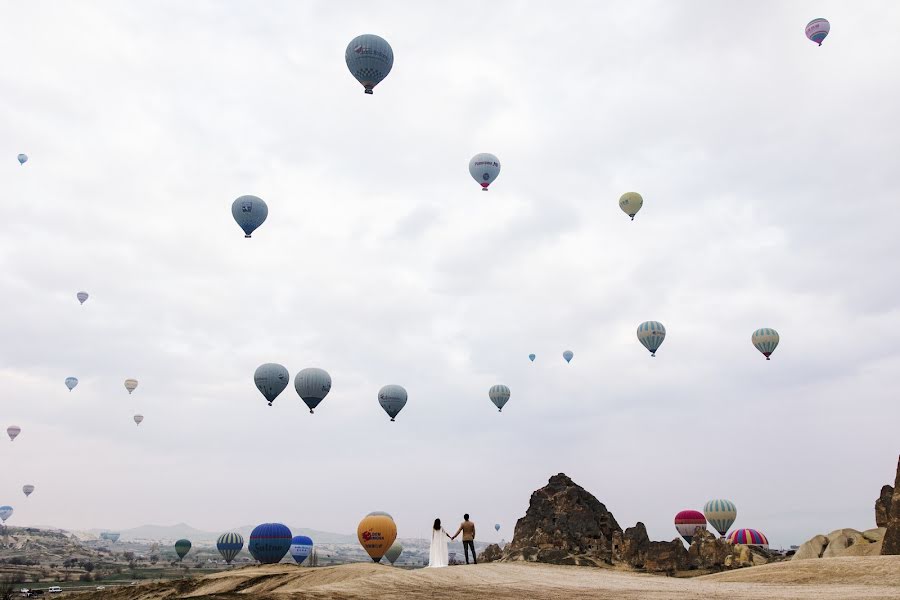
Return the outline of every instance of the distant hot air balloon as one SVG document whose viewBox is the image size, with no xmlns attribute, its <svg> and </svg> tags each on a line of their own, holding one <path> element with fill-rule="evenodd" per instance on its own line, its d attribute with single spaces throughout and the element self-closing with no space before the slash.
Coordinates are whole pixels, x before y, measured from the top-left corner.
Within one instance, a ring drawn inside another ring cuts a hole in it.
<svg viewBox="0 0 900 600">
<path fill-rule="evenodd" d="M 392 69 L 394 57 L 390 44 L 382 38 L 373 34 L 363 34 L 353 39 L 348 45 L 345 52 L 345 60 L 350 73 L 363 85 L 365 94 L 373 94 L 373 88 L 386 78 Z"/>
<path fill-rule="evenodd" d="M 384 557 L 393 565 L 399 557 L 403 551 L 403 547 L 399 541 L 395 541 L 385 553 Z"/>
<path fill-rule="evenodd" d="M 232 216 L 245 233 L 245 238 L 251 238 L 251 234 L 260 226 L 264 223 L 267 218 L 268 212 L 267 204 L 260 198 L 252 195 L 244 195 L 233 201 L 232 208 Z"/>
<path fill-rule="evenodd" d="M 288 527 L 280 523 L 264 523 L 255 527 L 251 533 L 248 545 L 248 550 L 257 561 L 263 564 L 274 564 L 280 562 L 290 548 L 292 541 L 292 533 Z"/>
<path fill-rule="evenodd" d="M 531 362 L 534 362 L 536 358 L 536 355 L 532 353 L 533 354 L 529 354 L 528 357 Z"/>
<path fill-rule="evenodd" d="M 225 560 L 229 565 L 237 555 L 243 548 L 244 542 L 243 538 L 239 533 L 231 532 L 220 535 L 216 545 L 217 549 Z"/>
<path fill-rule="evenodd" d="M 736 529 L 729 535 L 727 539 L 734 544 L 753 545 L 768 547 L 769 543 L 766 537 L 763 533 L 753 529 L 743 528 L 745 529 Z"/>
<path fill-rule="evenodd" d="M 780 340 L 780 336 L 776 330 L 769 328 L 759 328 L 752 335 L 751 340 L 753 344 L 766 358 L 766 360 L 770 360 L 770 356 L 776 348 Z"/>
<path fill-rule="evenodd" d="M 107 532 L 109 531 L 100 533 L 100 538 L 104 540 L 110 541 L 111 543 L 115 543 L 119 540 L 120 536 L 120 532 Z"/>
<path fill-rule="evenodd" d="M 633 220 L 635 215 L 639 212 L 643 204 L 643 198 L 639 193 L 633 192 L 627 192 L 620 197 L 619 201 L 619 205 L 622 211 L 626 213 Z"/>
<path fill-rule="evenodd" d="M 494 525 L 495 531 L 499 532 L 500 528 L 501 528 L 500 524 L 496 524 Z"/>
<path fill-rule="evenodd" d="M 312 553 L 313 547 L 313 540 L 307 536 L 299 535 L 291 539 L 290 550 L 290 554 L 297 564 L 302 564 L 308 556 Z"/>
<path fill-rule="evenodd" d="M 637 337 L 641 344 L 651 352 L 651 357 L 655 357 L 655 353 L 664 341 L 666 334 L 665 327 L 660 323 L 656 321 L 646 321 L 639 325 L 637 329 Z"/>
<path fill-rule="evenodd" d="M 820 46 L 830 31 L 830 25 L 829 21 L 823 18 L 816 18 L 808 23 L 805 29 L 806 37 Z"/>
<path fill-rule="evenodd" d="M 24 153 L 20 153 L 17 157 L 19 163 L 22 165 L 28 160 L 28 156 Z"/>
<path fill-rule="evenodd" d="M 133 417 L 134 422 L 139 426 L 144 419 L 144 416 L 140 414 L 135 414 Z"/>
<path fill-rule="evenodd" d="M 30 496 L 33 492 L 35 488 L 35 486 L 30 484 L 27 484 L 23 486 L 22 490 L 26 497 Z"/>
<path fill-rule="evenodd" d="M 13 507 L 6 505 L 0 507 L 0 519 L 4 524 L 7 519 L 11 517 L 14 512 Z"/>
<path fill-rule="evenodd" d="M 78 385 L 78 379 L 75 377 L 67 377 L 65 380 L 65 384 L 67 388 L 68 388 L 70 392 Z"/>
<path fill-rule="evenodd" d="M 83 305 L 85 301 L 89 298 L 89 294 L 87 292 L 81 291 L 76 294 L 76 298 L 77 298 L 81 305 Z"/>
<path fill-rule="evenodd" d="M 500 161 L 495 155 L 488 153 L 476 154 L 469 162 L 469 171 L 471 175 L 482 187 L 482 191 L 488 191 L 488 187 L 496 178 L 499 174 L 501 167 Z"/>
<path fill-rule="evenodd" d="M 393 519 L 392 515 L 384 511 L 374 511 L 369 513 L 368 512 L 367 516 L 384 516 L 389 518 L 393 520 Z"/>
<path fill-rule="evenodd" d="M 332 381 L 328 372 L 319 368 L 305 368 L 296 374 L 294 382 L 295 389 L 297 393 L 310 410 L 311 415 L 318 405 L 328 394 L 332 386 Z"/>
<path fill-rule="evenodd" d="M 492 386 L 489 390 L 489 399 L 498 407 L 498 412 L 502 412 L 502 407 L 509 401 L 511 394 L 510 390 L 507 386 L 500 384 Z"/>
<path fill-rule="evenodd" d="M 124 385 L 129 394 L 130 394 L 135 390 L 138 385 L 138 380 L 131 378 L 125 380 Z"/>
<path fill-rule="evenodd" d="M 183 561 L 183 558 L 187 555 L 190 550 L 192 546 L 191 542 L 186 539 L 180 539 L 175 542 L 174 548 L 179 559 Z"/>
<path fill-rule="evenodd" d="M 703 514 L 695 510 L 683 510 L 676 515 L 674 521 L 675 527 L 679 534 L 690 544 L 693 537 L 697 531 L 706 529 L 706 520 Z"/>
<path fill-rule="evenodd" d="M 565 359 L 567 363 L 570 363 L 574 356 L 573 352 L 569 350 L 565 350 L 563 354 L 563 358 Z"/>
<path fill-rule="evenodd" d="M 408 395 L 406 390 L 402 386 L 396 385 L 386 385 L 381 388 L 378 393 L 378 397 L 379 403 L 385 412 L 391 417 L 391 422 L 395 421 L 395 418 L 407 403 Z"/>
<path fill-rule="evenodd" d="M 11 441 L 14 441 L 21 432 L 21 428 L 19 426 L 13 425 L 7 428 L 7 433 Z"/>
<path fill-rule="evenodd" d="M 393 519 L 383 514 L 370 514 L 360 521 L 357 531 L 359 542 L 374 562 L 379 562 L 396 539 L 397 529 Z"/>
<path fill-rule="evenodd" d="M 274 363 L 265 363 L 257 368 L 254 374 L 254 383 L 267 401 L 270 407 L 277 397 L 286 387 L 290 380 L 289 372 L 284 366 Z"/>
<path fill-rule="evenodd" d="M 704 507 L 704 515 L 711 526 L 724 538 L 727 532 L 733 524 L 736 519 L 737 513 L 735 504 L 729 500 L 721 499 L 715 499 L 707 502 Z"/>
</svg>

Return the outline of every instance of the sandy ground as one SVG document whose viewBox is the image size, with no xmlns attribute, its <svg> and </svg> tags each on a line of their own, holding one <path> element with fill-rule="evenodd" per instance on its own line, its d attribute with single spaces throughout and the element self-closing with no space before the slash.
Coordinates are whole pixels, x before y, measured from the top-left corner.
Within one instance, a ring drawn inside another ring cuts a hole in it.
<svg viewBox="0 0 900 600">
<path fill-rule="evenodd" d="M 887 557 L 854 557 L 788 562 L 688 579 L 671 578 L 604 569 L 527 564 L 493 564 L 408 571 L 375 564 L 357 564 L 318 568 L 300 568 L 290 565 L 277 565 L 246 567 L 182 583 L 153 584 L 93 594 L 92 598 L 114 600 L 158 600 L 172 598 L 285 600 L 289 599 L 398 599 L 411 600 L 441 598 L 464 600 L 485 598 L 492 600 L 517 599 L 615 599 L 702 600 L 746 598 L 756 600 L 900 599 L 900 556 Z"/>
</svg>

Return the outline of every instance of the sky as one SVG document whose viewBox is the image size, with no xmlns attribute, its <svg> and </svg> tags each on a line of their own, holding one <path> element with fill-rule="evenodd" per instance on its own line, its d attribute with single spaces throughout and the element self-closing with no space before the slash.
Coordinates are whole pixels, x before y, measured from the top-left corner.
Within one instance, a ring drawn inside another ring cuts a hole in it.
<svg viewBox="0 0 900 600">
<path fill-rule="evenodd" d="M 270 521 L 349 534 L 370 510 L 390 511 L 402 537 L 425 536 L 435 516 L 453 524 L 469 511 L 484 542 L 509 537 L 532 492 L 563 471 L 604 503 L 623 528 L 642 520 L 653 539 L 674 539 L 674 513 L 722 497 L 737 503 L 737 526 L 760 529 L 779 547 L 837 528 L 874 528 L 874 500 L 894 477 L 900 443 L 896 374 L 900 368 L 900 307 L 898 207 L 900 7 L 896 2 L 570 2 L 564 8 L 521 2 L 5 2 L 0 27 L 0 298 L 0 424 L 23 427 L 16 442 L 0 441 L 0 503 L 16 507 L 9 524 L 112 529 L 183 522 L 211 531 Z M 253 371 L 265 362 L 327 369 L 334 388 L 312 416 L 290 386 L 270 408 L 253 385 Z M 346 69 L 346 43 L 361 33 L 378 33 L 394 47 L 394 69 L 369 97 Z M 245 193 L 265 199 L 269 218 L 248 241 L 231 217 L 230 204 Z M 480 151 L 497 154 L 503 169 L 487 194 L 467 173 L 468 159 Z M 385 384 L 404 385 L 410 400 L 393 424 L 377 404 L 377 391 Z M 668 338 L 653 359 L 634 334 L 645 319 L 663 322 Z M 777 328 L 782 341 L 768 363 L 749 341 L 758 327 Z M 828 17 L 833 30 L 821 48 L 804 38 L 804 26 L 815 17 Z M 626 190 L 643 194 L 644 207 L 632 223 L 616 203 Z M 513 396 L 501 414 L 487 399 L 495 383 L 509 385 Z M 130 397 L 122 382 L 131 376 L 140 384 Z M 71 394 L 63 383 L 69 375 L 81 381 Z M 74 296 L 82 289 L 92 297 L 81 307 Z M 27 501 L 20 488 L 28 482 L 37 488 Z"/>
</svg>

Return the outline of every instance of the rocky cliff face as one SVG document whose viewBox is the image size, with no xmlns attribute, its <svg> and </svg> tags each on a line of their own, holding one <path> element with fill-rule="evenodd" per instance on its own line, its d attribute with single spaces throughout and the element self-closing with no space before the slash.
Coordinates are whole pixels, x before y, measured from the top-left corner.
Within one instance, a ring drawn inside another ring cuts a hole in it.
<svg viewBox="0 0 900 600">
<path fill-rule="evenodd" d="M 885 528 L 877 528 L 861 532 L 850 528 L 844 529 L 836 530 L 826 535 L 817 535 L 801 545 L 795 553 L 791 560 L 802 560 L 822 558 L 849 556 L 875 556 L 880 554 Z"/>
<path fill-rule="evenodd" d="M 900 458 L 898 458 L 898 465 L 895 483 L 890 507 L 885 524 L 886 530 L 883 540 L 881 555 L 896 555 L 900 554 Z"/>
<path fill-rule="evenodd" d="M 479 563 L 486 563 L 498 561 L 503 557 L 502 550 L 498 544 L 489 544 L 477 558 Z"/>
<path fill-rule="evenodd" d="M 886 527 L 890 516 L 894 486 L 886 485 L 882 487 L 879 497 L 876 501 L 875 505 L 876 527 Z"/>
</svg>

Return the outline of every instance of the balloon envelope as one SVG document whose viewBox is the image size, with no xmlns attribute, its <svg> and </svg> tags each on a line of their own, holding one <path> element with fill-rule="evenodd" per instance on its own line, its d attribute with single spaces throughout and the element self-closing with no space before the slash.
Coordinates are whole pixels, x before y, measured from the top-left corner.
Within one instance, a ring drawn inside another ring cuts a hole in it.
<svg viewBox="0 0 900 600">
<path fill-rule="evenodd" d="M 501 384 L 493 385 L 489 390 L 489 397 L 501 413 L 503 406 L 509 401 L 511 394 L 510 389 L 506 386 Z"/>
<path fill-rule="evenodd" d="M 250 238 L 252 233 L 260 226 L 264 223 L 267 218 L 268 212 L 267 204 L 261 199 L 252 195 L 244 195 L 233 201 L 232 208 L 232 216 L 245 233 L 245 238 Z"/>
<path fill-rule="evenodd" d="M 21 427 L 14 425 L 7 427 L 7 433 L 11 441 L 14 441 L 17 436 L 21 433 Z"/>
<path fill-rule="evenodd" d="M 80 303 L 81 304 L 83 305 L 85 301 L 89 298 L 89 294 L 86 292 L 81 291 L 76 294 L 76 297 Z"/>
<path fill-rule="evenodd" d="M 4 522 L 11 517 L 14 511 L 13 507 L 6 505 L 0 507 L 0 521 Z"/>
<path fill-rule="evenodd" d="M 138 380 L 130 378 L 125 380 L 124 385 L 129 394 L 131 394 L 135 390 L 138 385 Z"/>
<path fill-rule="evenodd" d="M 259 562 L 263 564 L 274 564 L 279 562 L 291 548 L 292 533 L 288 527 L 280 523 L 264 523 L 255 527 L 251 533 L 248 548 L 252 556 Z"/>
<path fill-rule="evenodd" d="M 396 416 L 400 412 L 407 402 L 408 396 L 407 391 L 402 386 L 396 385 L 386 385 L 381 388 L 378 394 L 379 403 L 385 412 L 391 417 L 390 421 L 394 421 Z"/>
<path fill-rule="evenodd" d="M 373 88 L 386 78 L 392 68 L 394 58 L 392 48 L 386 40 L 374 34 L 363 34 L 351 40 L 345 51 L 345 61 L 350 72 L 363 86 L 365 94 L 373 94 Z"/>
<path fill-rule="evenodd" d="M 384 557 L 393 565 L 402 553 L 403 548 L 399 541 L 395 541 L 385 553 Z"/>
<path fill-rule="evenodd" d="M 20 153 L 19 155 L 18 153 L 17 159 L 21 166 L 23 164 L 28 161 L 28 157 L 25 153 Z"/>
<path fill-rule="evenodd" d="M 360 521 L 357 531 L 359 542 L 374 562 L 379 562 L 396 539 L 397 533 L 396 525 L 391 517 L 386 515 L 370 514 Z"/>
<path fill-rule="evenodd" d="M 706 529 L 706 520 L 703 514 L 695 510 L 683 510 L 676 515 L 674 521 L 675 527 L 679 534 L 690 544 L 693 537 L 697 531 Z"/>
<path fill-rule="evenodd" d="M 67 388 L 71 391 L 76 387 L 78 383 L 78 379 L 74 377 L 67 377 L 65 380 L 65 384 Z"/>
<path fill-rule="evenodd" d="M 27 484 L 23 486 L 22 490 L 26 497 L 30 496 L 33 491 L 34 491 L 35 487 L 36 486 L 29 484 Z"/>
<path fill-rule="evenodd" d="M 768 540 L 764 534 L 754 529 L 737 529 L 730 534 L 727 539 L 735 544 L 756 545 L 764 547 L 768 547 Z"/>
<path fill-rule="evenodd" d="M 495 531 L 499 532 L 501 526 L 499 525 L 501 524 L 495 524 L 494 529 L 495 527 Z"/>
<path fill-rule="evenodd" d="M 272 363 L 265 363 L 257 368 L 254 374 L 254 381 L 257 388 L 268 402 L 269 406 L 286 387 L 290 381 L 290 377 L 286 368 L 280 364 Z"/>
<path fill-rule="evenodd" d="M 227 564 L 231 564 L 232 561 L 243 548 L 244 540 L 240 533 L 231 532 L 220 535 L 217 541 L 216 548 L 225 560 Z"/>
<path fill-rule="evenodd" d="M 663 325 L 656 321 L 648 321 L 639 325 L 637 329 L 637 337 L 641 344 L 651 352 L 651 357 L 655 357 L 655 353 L 664 341 L 666 335 L 666 331 Z"/>
<path fill-rule="evenodd" d="M 571 361 L 574 356 L 573 352 L 569 350 L 568 350 L 563 353 L 563 357 L 566 361 L 568 363 Z"/>
<path fill-rule="evenodd" d="M 470 174 L 482 187 L 482 191 L 487 191 L 489 186 L 496 178 L 499 174 L 501 167 L 499 159 L 495 155 L 488 153 L 476 154 L 469 162 L 469 170 Z"/>
<path fill-rule="evenodd" d="M 117 542 L 120 537 L 120 533 L 116 532 L 103 532 L 99 535 L 101 539 L 109 541 L 113 543 Z"/>
<path fill-rule="evenodd" d="M 709 523 L 723 538 L 736 519 L 737 513 L 735 504 L 729 500 L 723 499 L 715 499 L 707 502 L 704 506 L 704 515 Z"/>
<path fill-rule="evenodd" d="M 134 422 L 139 426 L 144 419 L 144 416 L 140 414 L 135 414 L 133 417 Z"/>
<path fill-rule="evenodd" d="M 808 23 L 805 29 L 806 37 L 820 46 L 830 31 L 830 24 L 828 20 L 823 18 L 816 18 Z"/>
<path fill-rule="evenodd" d="M 176 541 L 174 548 L 179 559 L 183 560 L 184 556 L 186 556 L 190 550 L 192 545 L 190 541 L 186 539 L 180 539 Z"/>
<path fill-rule="evenodd" d="M 536 355 L 532 353 L 533 354 L 529 354 L 528 357 L 531 362 L 534 362 Z"/>
<path fill-rule="evenodd" d="M 776 348 L 780 340 L 780 336 L 776 330 L 769 328 L 759 328 L 752 335 L 751 340 L 754 346 L 769 360 L 771 355 Z"/>
<path fill-rule="evenodd" d="M 639 212 L 643 204 L 643 199 L 641 195 L 635 192 L 627 192 L 620 197 L 619 201 L 619 205 L 622 211 L 626 213 L 633 220 L 635 215 Z"/>
<path fill-rule="evenodd" d="M 294 384 L 297 393 L 308 407 L 311 413 L 328 394 L 332 386 L 332 381 L 328 372 L 319 368 L 305 368 L 296 374 Z"/>
<path fill-rule="evenodd" d="M 312 553 L 313 547 L 313 540 L 307 536 L 299 535 L 291 539 L 290 554 L 297 564 L 302 564 L 307 557 Z"/>
</svg>

